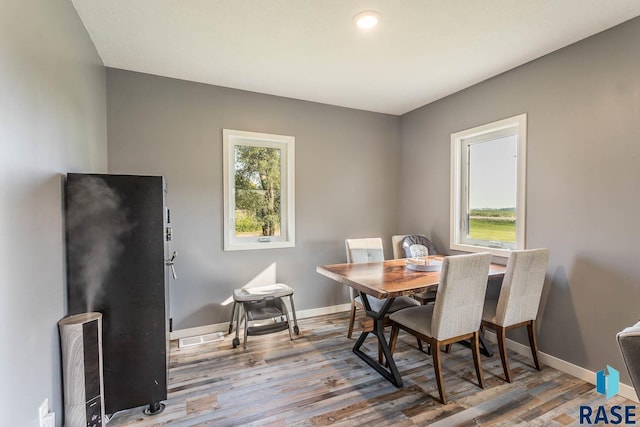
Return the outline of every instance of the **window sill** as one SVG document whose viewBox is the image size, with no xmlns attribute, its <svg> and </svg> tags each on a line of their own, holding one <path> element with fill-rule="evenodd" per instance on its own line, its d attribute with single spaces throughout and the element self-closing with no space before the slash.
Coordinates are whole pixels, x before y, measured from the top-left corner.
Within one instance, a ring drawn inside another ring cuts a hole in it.
<svg viewBox="0 0 640 427">
<path fill-rule="evenodd" d="M 267 249 L 271 249 L 286 248 L 295 247 L 295 243 L 291 241 L 274 241 L 270 242 L 262 242 L 240 243 L 233 243 L 225 242 L 224 251 L 233 251 L 250 250 Z"/>
<path fill-rule="evenodd" d="M 486 252 L 490 253 L 494 256 L 505 258 L 509 258 L 511 251 L 510 249 L 505 249 L 495 248 L 480 246 L 451 243 L 450 248 L 452 250 L 466 252 L 474 252 L 472 253 L 481 252 Z"/>
</svg>

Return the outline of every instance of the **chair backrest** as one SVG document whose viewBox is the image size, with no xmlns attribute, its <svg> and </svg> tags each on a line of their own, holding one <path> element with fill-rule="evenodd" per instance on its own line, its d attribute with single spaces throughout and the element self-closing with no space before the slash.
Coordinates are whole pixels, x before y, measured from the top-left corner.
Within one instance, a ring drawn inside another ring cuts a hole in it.
<svg viewBox="0 0 640 427">
<path fill-rule="evenodd" d="M 411 252 L 411 245 L 421 245 L 425 247 L 429 255 L 438 254 L 434 244 L 427 238 L 423 235 L 419 234 L 414 235 L 396 235 L 392 236 L 393 255 L 394 259 L 407 258 L 407 257 L 422 256 L 423 255 L 413 255 Z M 405 250 L 404 241 L 405 237 L 408 243 Z M 418 250 L 421 248 L 413 248 Z"/>
<path fill-rule="evenodd" d="M 628 372 L 637 395 L 640 396 L 640 321 L 633 326 L 625 328 L 624 330 L 618 333 L 616 337 Z"/>
<path fill-rule="evenodd" d="M 429 255 L 434 255 L 437 253 L 434 245 L 429 239 L 422 235 L 407 235 L 402 240 L 402 248 L 405 258 L 414 257 L 424 256 Z"/>
<path fill-rule="evenodd" d="M 431 326 L 431 332 L 434 338 L 442 340 L 467 334 L 479 330 L 481 321 L 488 279 L 488 275 L 492 257 L 491 253 L 479 253 L 467 255 L 449 256 L 443 259 L 440 281 L 435 302 Z"/>
<path fill-rule="evenodd" d="M 381 238 L 362 238 L 358 239 L 345 239 L 346 248 L 347 262 L 352 263 L 383 262 L 384 258 L 383 244 Z"/>
<path fill-rule="evenodd" d="M 404 258 L 404 254 L 402 248 L 402 239 L 408 235 L 393 235 L 392 238 L 392 243 L 393 255 L 394 259 L 399 259 Z"/>
<path fill-rule="evenodd" d="M 512 251 L 508 260 L 506 269 L 496 309 L 496 323 L 504 327 L 536 319 L 546 273 L 549 256 L 549 249 L 532 249 L 528 250 L 516 250 Z"/>
</svg>

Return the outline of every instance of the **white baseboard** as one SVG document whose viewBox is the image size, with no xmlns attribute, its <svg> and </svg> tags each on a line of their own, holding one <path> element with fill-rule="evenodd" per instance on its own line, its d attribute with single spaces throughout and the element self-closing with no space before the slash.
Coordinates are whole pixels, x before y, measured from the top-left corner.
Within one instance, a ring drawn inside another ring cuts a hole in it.
<svg viewBox="0 0 640 427">
<path fill-rule="evenodd" d="M 539 358 L 541 363 L 568 374 L 592 384 L 595 384 L 596 373 L 553 356 L 539 351 Z M 507 348 L 521 355 L 531 357 L 531 348 L 528 346 L 507 338 Z M 640 402 L 633 387 L 622 383 L 620 383 L 619 395 L 635 402 Z M 497 343 L 495 332 L 489 330 L 485 330 L 485 335 L 488 340 L 494 343 Z"/>
<path fill-rule="evenodd" d="M 220 323 L 207 325 L 179 330 L 175 330 L 170 333 L 170 339 L 173 340 L 218 332 L 228 333 L 229 322 Z M 345 304 L 297 311 L 296 312 L 297 319 L 302 319 L 324 315 L 332 314 L 340 312 L 349 311 L 351 306 L 349 302 Z"/>
</svg>

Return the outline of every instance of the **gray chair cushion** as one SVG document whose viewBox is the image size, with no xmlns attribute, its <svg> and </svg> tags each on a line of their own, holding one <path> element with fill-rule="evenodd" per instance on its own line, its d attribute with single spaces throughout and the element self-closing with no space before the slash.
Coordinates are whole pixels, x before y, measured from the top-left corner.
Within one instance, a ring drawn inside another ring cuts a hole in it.
<svg viewBox="0 0 640 427">
<path fill-rule="evenodd" d="M 431 290 L 429 291 L 421 292 L 414 295 L 415 298 L 419 300 L 430 301 L 435 301 L 435 299 L 437 295 L 437 291 L 435 290 Z"/>
<path fill-rule="evenodd" d="M 393 313 L 389 316 L 390 320 L 398 323 L 406 327 L 426 336 L 433 336 L 431 329 L 431 327 L 434 305 L 419 305 L 421 306 L 412 307 Z"/>
<path fill-rule="evenodd" d="M 428 249 L 426 246 L 419 244 L 414 244 L 409 247 L 409 252 L 412 258 L 413 257 L 424 257 L 429 255 Z"/>
<path fill-rule="evenodd" d="M 392 313 L 406 308 L 415 306 L 420 304 L 417 300 L 407 297 L 397 297 L 392 304 L 387 313 Z M 367 298 L 373 311 L 379 312 L 386 300 L 384 299 L 379 299 L 372 296 L 367 296 Z M 364 307 L 364 305 L 360 296 L 356 296 L 354 301 Z"/>
<path fill-rule="evenodd" d="M 424 247 L 428 250 L 428 255 L 435 255 L 437 252 L 436 248 L 430 240 L 424 236 L 418 235 L 408 235 L 402 239 L 401 247 L 404 253 L 404 257 L 407 258 L 418 256 L 425 256 L 423 255 L 413 255 L 412 250 L 412 245 L 420 245 Z M 414 250 L 418 251 L 419 247 L 414 247 Z"/>
</svg>

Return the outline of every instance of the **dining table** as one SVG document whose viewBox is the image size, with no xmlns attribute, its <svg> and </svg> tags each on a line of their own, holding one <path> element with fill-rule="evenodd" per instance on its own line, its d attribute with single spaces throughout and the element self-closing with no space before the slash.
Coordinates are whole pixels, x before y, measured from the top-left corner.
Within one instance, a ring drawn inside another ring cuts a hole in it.
<svg viewBox="0 0 640 427">
<path fill-rule="evenodd" d="M 397 259 L 380 262 L 360 263 L 343 263 L 317 266 L 316 271 L 320 274 L 352 288 L 361 296 L 366 315 L 373 320 L 373 329 L 364 328 L 353 347 L 353 352 L 374 369 L 398 388 L 402 387 L 402 380 L 390 350 L 389 343 L 385 337 L 384 330 L 385 317 L 395 298 L 402 296 L 408 296 L 437 288 L 440 281 L 440 268 L 433 271 L 418 271 L 406 265 L 412 262 L 405 259 Z M 370 332 L 377 338 L 380 350 L 384 356 L 385 364 L 367 355 L 361 348 Z M 506 269 L 504 265 L 491 263 L 487 280 L 503 277 Z M 369 297 L 373 297 L 385 300 L 379 311 L 372 310 Z M 444 256 L 428 256 L 429 260 L 437 264 L 442 262 Z M 483 353 L 491 355 L 490 351 L 483 340 Z"/>
</svg>

